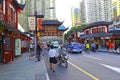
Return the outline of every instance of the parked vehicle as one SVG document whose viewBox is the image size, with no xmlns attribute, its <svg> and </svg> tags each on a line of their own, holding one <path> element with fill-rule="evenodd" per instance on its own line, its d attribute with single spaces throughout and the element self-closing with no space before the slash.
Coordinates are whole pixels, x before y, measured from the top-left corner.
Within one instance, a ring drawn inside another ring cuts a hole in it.
<svg viewBox="0 0 120 80">
<path fill-rule="evenodd" d="M 52 45 L 56 48 L 60 47 L 59 46 L 59 42 L 57 41 L 52 41 L 51 44 Z"/>
<path fill-rule="evenodd" d="M 75 52 L 82 53 L 83 49 L 83 48 L 82 44 L 73 42 L 68 46 L 67 47 L 67 51 L 72 53 Z"/>
</svg>

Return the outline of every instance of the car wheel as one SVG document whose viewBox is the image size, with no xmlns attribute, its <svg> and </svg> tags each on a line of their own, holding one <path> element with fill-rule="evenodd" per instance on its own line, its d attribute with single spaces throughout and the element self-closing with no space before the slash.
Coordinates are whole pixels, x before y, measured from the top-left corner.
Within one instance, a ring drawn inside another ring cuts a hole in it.
<svg viewBox="0 0 120 80">
<path fill-rule="evenodd" d="M 82 51 L 78 52 L 81 53 L 82 53 Z"/>
</svg>

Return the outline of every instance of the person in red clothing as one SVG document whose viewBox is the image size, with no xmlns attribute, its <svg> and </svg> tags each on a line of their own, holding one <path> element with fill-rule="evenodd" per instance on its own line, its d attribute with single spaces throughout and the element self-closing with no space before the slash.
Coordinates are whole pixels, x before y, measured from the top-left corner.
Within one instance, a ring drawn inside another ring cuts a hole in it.
<svg viewBox="0 0 120 80">
<path fill-rule="evenodd" d="M 113 52 L 114 46 L 113 42 L 112 44 L 111 42 L 109 45 L 110 52 Z"/>
</svg>

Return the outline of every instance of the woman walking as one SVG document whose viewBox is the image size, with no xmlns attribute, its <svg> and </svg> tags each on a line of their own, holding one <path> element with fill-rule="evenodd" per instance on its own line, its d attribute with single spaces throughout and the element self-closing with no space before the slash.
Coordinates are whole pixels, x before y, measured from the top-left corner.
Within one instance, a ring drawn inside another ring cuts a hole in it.
<svg viewBox="0 0 120 80">
<path fill-rule="evenodd" d="M 57 51 L 54 49 L 53 45 L 51 45 L 51 49 L 49 51 L 49 59 L 50 65 L 50 69 L 54 71 L 52 72 L 55 72 L 55 66 L 57 62 L 56 55 L 57 55 Z"/>
</svg>

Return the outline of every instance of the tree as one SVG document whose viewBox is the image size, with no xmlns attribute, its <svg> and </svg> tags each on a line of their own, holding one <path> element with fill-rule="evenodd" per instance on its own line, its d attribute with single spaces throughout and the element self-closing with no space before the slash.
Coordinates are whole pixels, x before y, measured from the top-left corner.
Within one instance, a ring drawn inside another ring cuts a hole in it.
<svg viewBox="0 0 120 80">
<path fill-rule="evenodd" d="M 89 25 L 87 24 L 83 24 L 79 26 L 75 26 L 70 29 L 65 35 L 64 37 L 66 41 L 68 37 L 75 32 L 82 32 L 82 29 L 86 27 L 87 26 Z"/>
</svg>

